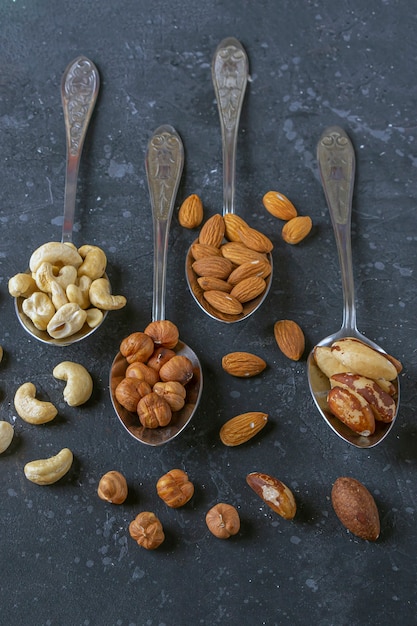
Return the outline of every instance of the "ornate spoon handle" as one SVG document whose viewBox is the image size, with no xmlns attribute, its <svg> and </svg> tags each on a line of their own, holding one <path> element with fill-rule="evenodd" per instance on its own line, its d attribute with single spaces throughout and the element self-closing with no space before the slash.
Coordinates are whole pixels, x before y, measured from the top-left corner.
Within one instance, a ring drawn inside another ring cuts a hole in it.
<svg viewBox="0 0 417 626">
<path fill-rule="evenodd" d="M 234 213 L 235 175 L 236 153 L 237 136 L 240 117 L 248 76 L 248 60 L 245 50 L 239 41 L 234 38 L 225 38 L 218 46 L 215 52 L 212 63 L 212 78 L 217 101 L 220 118 L 222 138 L 223 160 L 223 214 Z"/>
<path fill-rule="evenodd" d="M 94 64 L 87 57 L 81 56 L 70 63 L 63 74 L 61 86 L 61 95 L 66 131 L 67 159 L 64 206 L 64 216 L 62 234 L 62 242 L 71 242 L 74 220 L 77 180 L 81 154 L 86 133 L 96 101 L 100 83 L 98 71 Z"/>
<path fill-rule="evenodd" d="M 184 159 L 184 151 L 182 141 L 179 135 L 173 127 L 169 125 L 159 126 L 148 143 L 145 159 L 145 163 L 153 217 L 154 251 L 154 271 L 152 321 L 165 320 L 165 313 L 166 272 L 169 230 L 176 196 L 183 169 Z"/>
</svg>

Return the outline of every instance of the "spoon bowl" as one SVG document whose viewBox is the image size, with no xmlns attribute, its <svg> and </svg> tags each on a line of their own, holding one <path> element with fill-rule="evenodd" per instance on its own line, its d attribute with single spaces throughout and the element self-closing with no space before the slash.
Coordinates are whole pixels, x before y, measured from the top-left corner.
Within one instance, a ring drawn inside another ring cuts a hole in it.
<svg viewBox="0 0 417 626">
<path fill-rule="evenodd" d="M 220 42 L 214 54 L 212 64 L 212 79 L 219 111 L 222 140 L 223 166 L 223 215 L 234 213 L 236 156 L 237 139 L 239 123 L 249 72 L 248 58 L 245 49 L 237 39 L 229 37 Z M 194 261 L 191 251 L 191 245 L 186 258 L 186 266 L 185 270 L 188 286 L 196 302 L 211 318 L 228 323 L 237 322 L 245 319 L 256 311 L 261 305 L 269 292 L 272 276 L 272 255 L 268 252 L 267 257 L 271 267 L 271 272 L 265 280 L 266 286 L 262 294 L 243 305 L 243 309 L 241 313 L 233 315 L 220 312 L 210 305 L 204 297 L 204 293 L 197 280 L 197 276 L 192 267 Z"/>
<path fill-rule="evenodd" d="M 154 252 L 153 299 L 152 308 L 152 321 L 161 321 L 165 319 L 165 304 L 168 237 L 175 199 L 183 168 L 184 154 L 181 138 L 172 126 L 164 125 L 156 129 L 148 144 L 145 162 L 153 216 Z M 116 387 L 125 376 L 128 363 L 123 355 L 119 352 L 114 359 L 110 373 L 110 392 L 112 404 L 121 423 L 131 436 L 141 443 L 152 446 L 158 446 L 166 443 L 177 437 L 185 428 L 193 417 L 199 403 L 203 387 L 203 378 L 201 364 L 195 352 L 180 339 L 174 349 L 176 354 L 188 357 L 193 366 L 193 377 L 185 386 L 186 394 L 185 405 L 180 411 L 174 412 L 170 423 L 166 426 L 150 429 L 142 426 L 137 415 L 128 411 L 120 405 L 115 395 Z"/>
<path fill-rule="evenodd" d="M 323 132 L 318 143 L 317 153 L 320 175 L 330 214 L 338 251 L 341 270 L 343 297 L 343 320 L 341 329 L 320 341 L 316 346 L 330 346 L 333 342 L 346 337 L 356 338 L 379 352 L 387 354 L 382 348 L 359 332 L 356 326 L 356 316 L 351 245 L 351 214 L 355 167 L 355 154 L 350 140 L 344 130 L 336 126 L 331 126 Z M 327 402 L 327 395 L 330 388 L 329 380 L 316 364 L 313 349 L 307 358 L 307 368 L 309 387 L 314 401 L 323 418 L 333 431 L 343 440 L 359 448 L 371 448 L 382 442 L 391 430 L 397 417 L 400 398 L 400 388 L 398 375 L 393 383 L 396 390 L 396 412 L 392 421 L 388 423 L 377 421 L 375 431 L 372 435 L 366 436 L 355 433 L 330 412 Z"/>
<path fill-rule="evenodd" d="M 64 72 L 61 83 L 61 94 L 66 133 L 66 149 L 67 153 L 63 225 L 61 243 L 72 243 L 78 173 L 84 141 L 97 98 L 99 89 L 100 81 L 98 70 L 92 61 L 83 56 L 79 56 L 70 63 Z M 15 302 L 15 311 L 18 319 L 24 329 L 34 338 L 46 344 L 65 346 L 79 341 L 87 337 L 97 330 L 107 316 L 107 311 L 102 311 L 103 317 L 98 325 L 91 327 L 86 323 L 79 331 L 70 336 L 58 339 L 50 336 L 47 331 L 38 330 L 22 308 L 24 297 L 16 297 Z M 108 278 L 105 273 L 103 277 Z M 30 269 L 26 272 L 30 274 Z"/>
</svg>

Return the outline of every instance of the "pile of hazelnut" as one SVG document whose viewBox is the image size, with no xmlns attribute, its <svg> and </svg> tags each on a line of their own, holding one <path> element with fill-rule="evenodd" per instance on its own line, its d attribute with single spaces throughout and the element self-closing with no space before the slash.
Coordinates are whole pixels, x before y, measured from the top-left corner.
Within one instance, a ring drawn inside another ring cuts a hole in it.
<svg viewBox="0 0 417 626">
<path fill-rule="evenodd" d="M 193 365 L 189 358 L 174 351 L 179 339 L 179 331 L 175 324 L 167 320 L 151 322 L 143 332 L 135 332 L 123 339 L 120 345 L 120 352 L 125 358 L 128 363 L 124 377 L 118 384 L 115 390 L 115 396 L 120 405 L 130 412 L 136 413 L 143 427 L 153 429 L 166 426 L 171 422 L 173 415 L 184 407 L 186 400 L 186 385 L 194 378 Z"/>
</svg>

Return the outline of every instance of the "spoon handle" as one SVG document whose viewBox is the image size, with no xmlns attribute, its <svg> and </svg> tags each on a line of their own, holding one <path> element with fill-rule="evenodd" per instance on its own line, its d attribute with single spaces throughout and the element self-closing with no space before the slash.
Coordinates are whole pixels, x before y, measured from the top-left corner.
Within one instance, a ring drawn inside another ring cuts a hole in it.
<svg viewBox="0 0 417 626">
<path fill-rule="evenodd" d="M 330 213 L 338 251 L 341 270 L 344 307 L 343 312 L 343 322 L 342 329 L 356 331 L 356 319 L 351 241 L 351 225 L 352 197 L 354 184 L 355 166 L 355 156 L 352 144 L 348 136 L 342 128 L 333 126 L 326 129 L 322 134 L 318 143 L 317 155 L 321 180 Z"/>
<path fill-rule="evenodd" d="M 237 136 L 240 116 L 249 73 L 248 60 L 245 50 L 239 41 L 231 37 L 221 41 L 215 52 L 212 63 L 212 78 L 219 111 L 222 137 L 223 163 L 223 214 L 234 213 L 235 179 L 236 152 Z"/>
<path fill-rule="evenodd" d="M 173 127 L 168 124 L 158 127 L 149 141 L 146 152 L 145 163 L 153 217 L 154 255 L 152 321 L 165 320 L 165 303 L 167 258 L 169 229 L 175 200 L 184 164 L 184 151 L 182 141 L 179 135 Z"/>
<path fill-rule="evenodd" d="M 96 101 L 100 83 L 98 71 L 94 64 L 86 57 L 80 56 L 70 63 L 63 74 L 61 86 L 61 95 L 64 114 L 66 133 L 67 157 L 64 206 L 64 214 L 62 234 L 62 242 L 71 242 L 74 220 L 76 194 L 78 173 L 81 154 L 87 129 Z"/>
</svg>

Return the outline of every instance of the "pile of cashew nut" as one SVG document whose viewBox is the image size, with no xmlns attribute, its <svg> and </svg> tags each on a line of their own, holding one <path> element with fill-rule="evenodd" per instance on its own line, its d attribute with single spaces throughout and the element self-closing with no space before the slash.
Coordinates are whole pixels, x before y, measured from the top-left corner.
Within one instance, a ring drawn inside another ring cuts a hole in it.
<svg viewBox="0 0 417 626">
<path fill-rule="evenodd" d="M 125 306 L 127 300 L 123 295 L 112 296 L 109 281 L 105 275 L 107 260 L 105 253 L 100 247 L 86 244 L 77 249 L 72 243 L 48 242 L 35 250 L 29 260 L 29 273 L 18 273 L 9 280 L 8 287 L 10 295 L 16 298 L 23 297 L 22 310 L 38 330 L 45 331 L 54 339 L 63 339 L 74 335 L 86 324 L 92 329 L 100 324 L 104 316 L 103 311 L 116 310 Z"/>
</svg>

